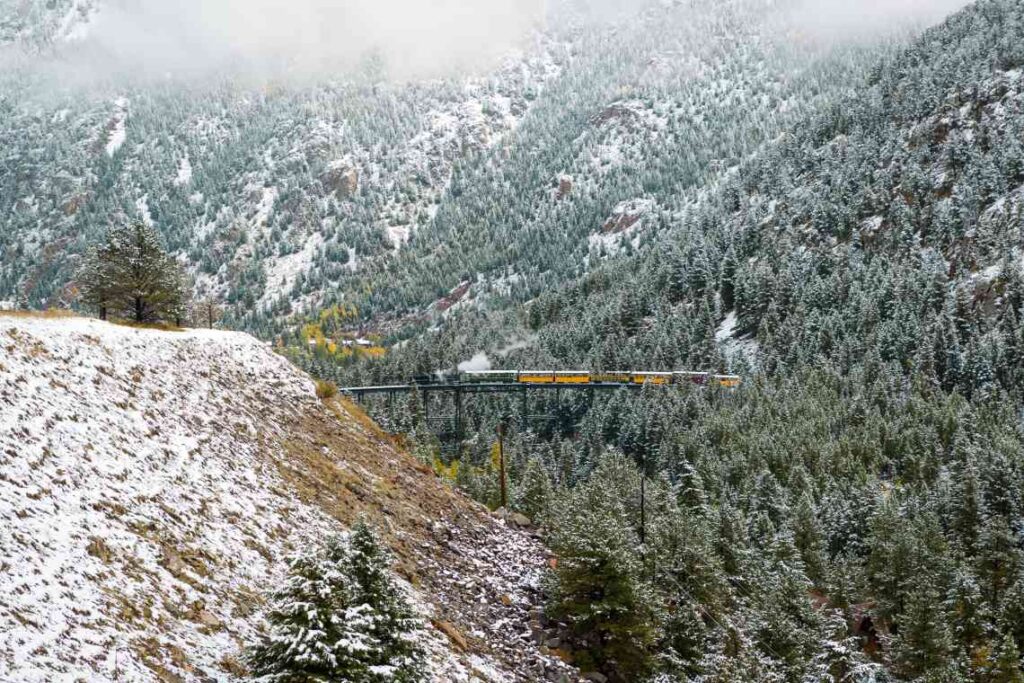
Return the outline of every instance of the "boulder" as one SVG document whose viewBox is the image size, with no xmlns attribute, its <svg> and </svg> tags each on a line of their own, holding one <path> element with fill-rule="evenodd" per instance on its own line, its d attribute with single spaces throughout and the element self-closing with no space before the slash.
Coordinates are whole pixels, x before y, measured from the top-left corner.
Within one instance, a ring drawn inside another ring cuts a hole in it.
<svg viewBox="0 0 1024 683">
<path fill-rule="evenodd" d="M 505 508 L 499 508 L 491 514 L 496 518 L 504 521 L 509 525 L 522 528 L 527 528 L 532 527 L 533 523 L 528 517 L 520 513 L 509 510 Z"/>
<path fill-rule="evenodd" d="M 359 172 L 355 167 L 345 164 L 338 164 L 330 168 L 322 175 L 321 180 L 327 189 L 331 192 L 340 200 L 344 200 L 350 198 L 355 195 L 359 188 Z"/>
</svg>

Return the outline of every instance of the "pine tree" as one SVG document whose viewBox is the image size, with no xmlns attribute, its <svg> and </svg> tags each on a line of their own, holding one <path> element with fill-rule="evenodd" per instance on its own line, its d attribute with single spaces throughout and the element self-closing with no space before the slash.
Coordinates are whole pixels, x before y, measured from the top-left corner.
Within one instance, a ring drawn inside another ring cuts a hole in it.
<svg viewBox="0 0 1024 683">
<path fill-rule="evenodd" d="M 946 617 L 941 608 L 941 600 L 936 588 L 928 584 L 928 577 L 920 577 L 925 583 L 910 594 L 905 613 L 899 618 L 899 632 L 893 646 L 893 656 L 899 672 L 911 678 L 940 670 L 949 665 L 953 647 L 952 641 L 946 622 Z"/>
<path fill-rule="evenodd" d="M 643 577 L 635 528 L 615 487 L 597 473 L 564 501 L 556 513 L 558 523 L 551 539 L 551 548 L 559 558 L 550 589 L 552 596 L 548 609 L 550 616 L 566 623 L 582 664 L 597 667 L 618 682 L 638 680 L 649 671 L 652 663 L 652 648 L 659 636 L 659 619 L 651 589 Z M 610 456 L 599 466 L 615 472 L 627 466 L 623 456 Z"/>
<path fill-rule="evenodd" d="M 517 506 L 523 513 L 536 523 L 545 523 L 554 493 L 554 489 L 549 472 L 539 457 L 532 457 L 528 462 L 521 478 L 518 489 Z"/>
<path fill-rule="evenodd" d="M 955 576 L 945 602 L 945 608 L 955 642 L 962 650 L 963 655 L 969 657 L 980 644 L 984 637 L 988 620 L 981 591 L 974 576 L 968 570 L 959 570 Z"/>
<path fill-rule="evenodd" d="M 412 683 L 424 679 L 423 654 L 414 636 L 420 624 L 389 574 L 393 558 L 376 533 L 363 519 L 353 527 L 347 548 L 338 544 L 335 550 L 339 562 L 346 570 L 346 574 L 353 582 L 355 602 L 368 611 L 370 623 L 367 633 L 376 646 L 372 657 L 366 657 L 369 670 L 382 680 L 397 683 Z"/>
<path fill-rule="evenodd" d="M 260 644 L 250 650 L 248 657 L 250 668 L 260 683 L 331 683 L 343 676 L 348 680 L 370 680 L 359 653 L 372 649 L 373 644 L 367 634 L 371 621 L 367 611 L 354 603 L 352 582 L 344 573 L 342 567 L 321 550 L 294 558 L 290 564 L 288 577 L 284 585 L 273 597 L 274 605 L 267 616 L 271 630 Z"/>
<path fill-rule="evenodd" d="M 184 319 L 188 304 L 183 271 L 174 259 L 163 250 L 158 234 L 152 227 L 142 223 L 111 229 L 103 245 L 90 251 L 78 275 L 82 301 L 99 309 L 100 316 L 105 319 L 110 312 L 140 323 L 165 321 L 179 324 Z"/>
<path fill-rule="evenodd" d="M 250 666 L 259 683 L 333 683 L 337 681 L 352 683 L 414 683 L 424 680 L 423 654 L 414 637 L 418 623 L 389 576 L 390 555 L 369 527 L 360 521 L 349 537 L 331 537 L 323 548 L 292 559 L 285 585 L 273 595 L 273 606 L 267 616 L 270 632 L 246 654 Z"/>
<path fill-rule="evenodd" d="M 1022 667 L 1020 652 L 1013 637 L 1007 634 L 998 645 L 993 653 L 987 673 L 986 683 L 1024 683 L 1024 673 Z"/>
<path fill-rule="evenodd" d="M 820 652 L 813 659 L 803 679 L 804 683 L 875 683 L 883 679 L 884 671 L 881 665 L 871 661 L 863 652 L 858 638 L 849 635 L 846 622 L 841 612 L 835 611 L 826 616 L 826 636 L 820 644 Z"/>
<path fill-rule="evenodd" d="M 1004 596 L 1000 624 L 1003 631 L 1013 636 L 1019 648 L 1024 647 L 1024 573 L 1018 573 L 1016 579 Z"/>
</svg>

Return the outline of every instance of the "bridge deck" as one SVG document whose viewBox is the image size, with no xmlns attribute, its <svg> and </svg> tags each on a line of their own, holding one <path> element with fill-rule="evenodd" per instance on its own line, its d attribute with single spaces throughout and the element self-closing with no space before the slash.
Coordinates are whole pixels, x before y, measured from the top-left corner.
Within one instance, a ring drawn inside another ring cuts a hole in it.
<svg viewBox="0 0 1024 683">
<path fill-rule="evenodd" d="M 408 392 L 415 389 L 422 392 L 443 391 L 459 391 L 467 393 L 501 393 L 521 391 L 525 389 L 574 390 L 587 390 L 639 389 L 648 385 L 633 383 L 538 383 L 507 382 L 503 383 L 448 383 L 426 384 L 410 384 L 339 388 L 340 392 L 357 396 Z"/>
</svg>

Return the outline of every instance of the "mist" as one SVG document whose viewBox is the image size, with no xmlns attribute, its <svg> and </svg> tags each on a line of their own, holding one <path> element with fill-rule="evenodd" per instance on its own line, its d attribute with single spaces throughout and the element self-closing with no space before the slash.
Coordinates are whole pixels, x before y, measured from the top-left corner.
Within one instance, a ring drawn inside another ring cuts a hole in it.
<svg viewBox="0 0 1024 683">
<path fill-rule="evenodd" d="M 953 13 L 967 6 L 973 0 L 799 0 L 793 3 L 778 3 L 783 6 L 790 4 L 789 8 L 782 13 L 781 20 L 798 38 L 830 43 L 856 41 L 889 35 L 910 29 L 936 24 Z"/>
<path fill-rule="evenodd" d="M 67 47 L 57 67 L 65 78 L 77 79 L 133 77 L 180 78 L 247 72 L 263 76 L 329 76 L 356 68 L 372 60 L 389 76 L 398 80 L 482 71 L 521 46 L 543 24 L 544 0 L 305 0 L 107 0 L 90 23 L 82 38 Z"/>
<path fill-rule="evenodd" d="M 657 5 L 676 7 L 676 11 L 697 12 L 723 2 L 763 8 L 770 33 L 780 39 L 830 44 L 868 39 L 934 23 L 966 5 L 969 0 L 174 0 L 100 0 L 98 13 L 50 58 L 34 57 L 30 68 L 63 85 L 162 80 L 191 81 L 248 75 L 260 81 L 345 78 L 355 70 L 371 67 L 368 73 L 398 81 L 487 73 L 503 58 L 528 46 L 540 30 L 571 24 L 567 16 L 598 23 L 629 21 L 628 16 Z M 8 51 L 0 56 L 1 66 L 25 65 L 25 57 Z"/>
</svg>

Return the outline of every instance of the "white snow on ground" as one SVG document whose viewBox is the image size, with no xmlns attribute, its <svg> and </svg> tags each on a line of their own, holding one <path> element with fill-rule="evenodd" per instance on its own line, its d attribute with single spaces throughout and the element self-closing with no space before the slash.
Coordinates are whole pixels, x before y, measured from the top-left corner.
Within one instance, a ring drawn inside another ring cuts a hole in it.
<svg viewBox="0 0 1024 683">
<path fill-rule="evenodd" d="M 388 239 L 392 244 L 396 252 L 409 241 L 411 234 L 410 228 L 405 226 L 388 226 L 386 229 L 386 234 Z"/>
<path fill-rule="evenodd" d="M 266 261 L 264 265 L 267 283 L 264 294 L 259 302 L 259 306 L 268 306 L 282 296 L 288 295 L 301 274 L 307 273 L 318 251 L 324 243 L 321 233 L 314 232 L 309 237 L 301 250 L 292 254 Z"/>
<path fill-rule="evenodd" d="M 115 101 L 116 110 L 111 121 L 105 149 L 108 156 L 113 157 L 126 141 L 127 137 L 127 130 L 126 125 L 129 112 L 129 101 L 125 98 L 120 98 Z"/>
<path fill-rule="evenodd" d="M 169 332 L 131 329 L 90 320 L 0 317 L 0 681 L 24 683 L 74 682 L 239 681 L 238 652 L 256 638 L 263 596 L 277 581 L 288 553 L 341 528 L 333 515 L 357 499 L 384 506 L 380 521 L 405 520 L 394 530 L 419 581 L 415 598 L 426 618 L 458 623 L 473 645 L 463 653 L 435 628 L 425 632 L 434 683 L 460 681 L 525 682 L 566 670 L 554 657 L 541 654 L 524 623 L 537 597 L 544 550 L 525 534 L 509 530 L 448 490 L 358 423 L 334 416 L 315 399 L 313 383 L 264 344 L 244 334 L 207 331 Z M 351 489 L 334 479 L 323 480 L 291 451 L 298 442 L 335 464 L 331 476 L 352 475 Z M 378 491 L 405 492 L 397 498 L 376 497 Z M 315 494 L 303 482 L 318 482 Z"/>
<path fill-rule="evenodd" d="M 714 335 L 717 342 L 722 343 L 732 338 L 734 334 L 738 319 L 735 311 L 730 311 Z"/>
<path fill-rule="evenodd" d="M 274 187 L 264 187 L 262 190 L 261 198 L 257 206 L 257 211 L 252 223 L 258 227 L 263 227 L 267 226 L 278 196 L 278 190 Z"/>
<path fill-rule="evenodd" d="M 93 19 L 97 15 L 98 8 L 92 0 L 73 0 L 71 6 L 65 14 L 55 35 L 57 39 L 69 42 L 82 41 L 88 37 L 91 24 Z"/>
<path fill-rule="evenodd" d="M 193 168 L 190 160 L 187 156 L 180 159 L 177 175 L 174 181 L 174 185 L 180 187 L 190 185 L 193 175 Z"/>
<path fill-rule="evenodd" d="M 198 331 L 178 334 L 120 328 L 88 320 L 0 320 L 0 482 L 0 557 L 0 679 L 28 683 L 61 680 L 111 681 L 115 657 L 123 680 L 154 681 L 154 675 L 133 652 L 149 647 L 156 662 L 180 648 L 190 665 L 217 681 L 229 679 L 219 662 L 254 632 L 238 595 L 263 590 L 276 567 L 269 561 L 290 549 L 293 529 L 307 535 L 327 531 L 329 520 L 285 491 L 273 467 L 262 459 L 256 435 L 271 441 L 282 419 L 314 394 L 311 382 L 246 335 Z M 231 575 L 212 577 L 215 565 Z M 265 410 L 271 397 L 278 411 Z"/>
<path fill-rule="evenodd" d="M 148 202 L 148 195 L 146 195 L 137 200 L 136 206 L 139 216 L 145 225 L 152 227 L 154 223 L 150 210 Z"/>
<path fill-rule="evenodd" d="M 722 348 L 723 354 L 727 360 L 733 360 L 743 357 L 751 366 L 756 364 L 759 353 L 759 345 L 756 339 L 736 337 L 738 321 L 737 314 L 734 310 L 729 312 L 715 333 L 715 340 Z"/>
</svg>

